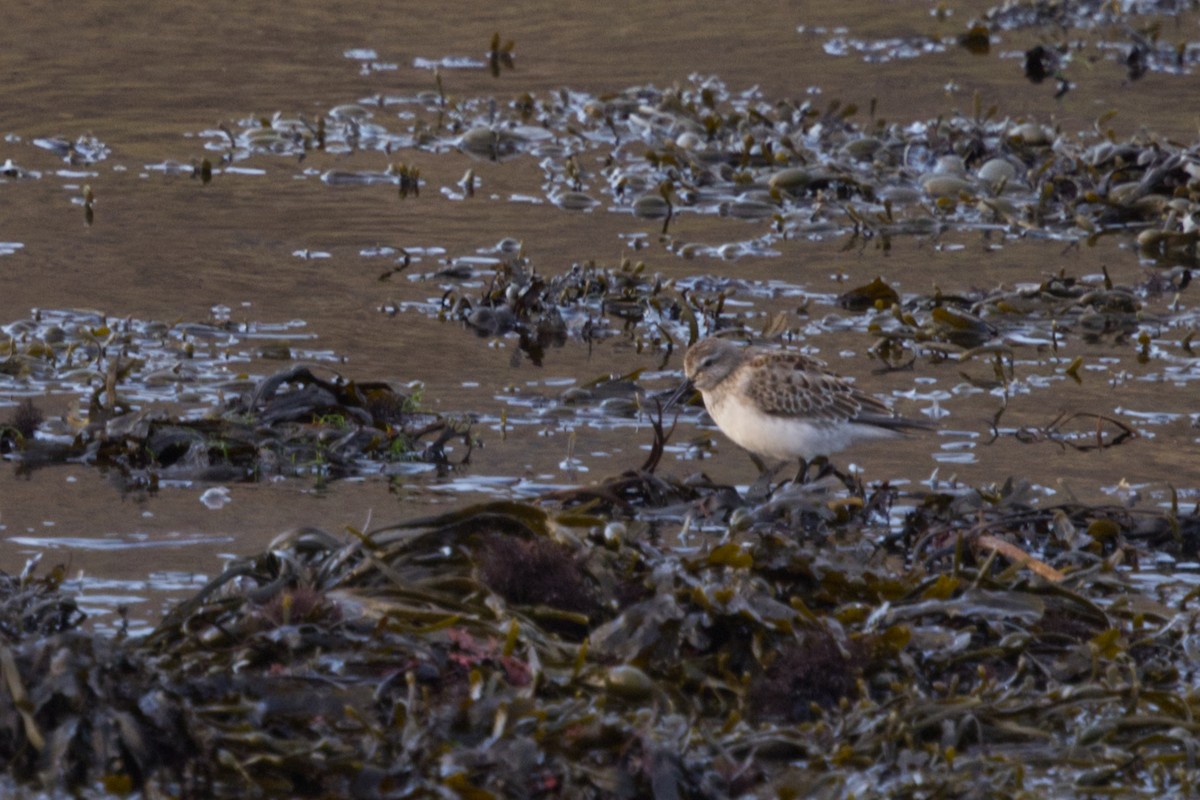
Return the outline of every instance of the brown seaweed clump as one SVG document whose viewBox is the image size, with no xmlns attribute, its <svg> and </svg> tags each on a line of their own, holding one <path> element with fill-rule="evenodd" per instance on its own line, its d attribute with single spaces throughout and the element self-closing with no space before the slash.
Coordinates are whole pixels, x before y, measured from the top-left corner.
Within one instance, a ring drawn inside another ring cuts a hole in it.
<svg viewBox="0 0 1200 800">
<path fill-rule="evenodd" d="M 563 544 L 545 539 L 524 539 L 517 537 L 498 534 L 485 538 L 479 557 L 483 581 L 495 592 L 510 602 L 519 605 L 543 605 L 568 611 L 583 613 L 595 610 L 595 602 L 585 572 L 578 562 L 575 550 Z"/>
<path fill-rule="evenodd" d="M 788 722 L 809 721 L 843 701 L 856 699 L 865 659 L 864 646 L 856 641 L 846 648 L 830 633 L 824 630 L 809 632 L 798 642 L 786 645 L 751 683 L 747 691 L 747 701 L 755 719 Z"/>
<path fill-rule="evenodd" d="M 1084 797 L 1141 791 L 1186 794 L 1199 776 L 1187 756 L 1197 711 L 1192 631 L 1200 622 L 1188 589 L 1166 590 L 1171 575 L 1145 572 L 1139 550 L 1193 559 L 1200 541 L 1200 510 L 1142 510 L 1120 506 L 1031 506 L 1022 487 L 903 494 L 886 487 L 841 497 L 816 482 L 735 512 L 732 526 L 711 522 L 696 546 L 671 546 L 669 517 L 618 522 L 558 495 L 536 504 L 500 501 L 356 535 L 347 543 L 314 529 L 280 536 L 265 553 L 237 561 L 142 640 L 87 634 L 56 572 L 2 579 L 0 753 L 10 781 L 47 791 L 105 790 L 176 796 L 703 798 L 738 796 L 845 796 L 870 785 L 870 797 L 981 796 L 979 786 L 1001 787 L 1012 796 Z"/>
<path fill-rule="evenodd" d="M 0 694 L 0 746 L 7 780 L 51 790 L 101 786 L 105 792 L 122 795 L 150 786 L 199 787 L 200 782 L 184 774 L 196 766 L 193 759 L 204 750 L 185 721 L 186 709 L 145 657 L 144 651 L 121 640 L 87 633 L 79 628 L 85 617 L 62 587 L 64 568 L 59 565 L 43 576 L 35 575 L 36 560 L 18 578 L 0 573 L 0 668 L 4 689 Z"/>
<path fill-rule="evenodd" d="M 35 405 L 31 399 L 27 398 L 18 404 L 12 413 L 7 425 L 0 425 L 0 453 L 6 453 L 19 450 L 26 446 L 44 420 L 41 410 Z"/>
<path fill-rule="evenodd" d="M 475 442 L 468 423 L 421 411 L 417 400 L 382 382 L 356 382 L 337 375 L 323 378 L 306 365 L 295 365 L 260 380 L 242 396 L 200 418 L 173 414 L 154 404 L 141 409 L 111 408 L 94 399 L 88 421 L 69 444 L 27 442 L 11 456 L 21 468 L 30 469 L 77 460 L 116 471 L 126 488 L 155 489 L 161 479 L 221 481 L 254 481 L 276 476 L 312 476 L 325 481 L 371 472 L 385 473 L 396 463 L 421 462 L 447 472 L 468 459 Z M 446 446 L 460 441 L 463 450 L 452 461 Z M 25 428 L 36 418 L 24 411 Z"/>
</svg>

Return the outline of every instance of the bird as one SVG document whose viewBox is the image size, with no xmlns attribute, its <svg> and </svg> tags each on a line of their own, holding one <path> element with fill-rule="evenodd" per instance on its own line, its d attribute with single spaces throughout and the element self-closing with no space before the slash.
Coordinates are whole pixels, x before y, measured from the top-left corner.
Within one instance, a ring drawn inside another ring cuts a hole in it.
<svg viewBox="0 0 1200 800">
<path fill-rule="evenodd" d="M 930 429 L 930 423 L 897 416 L 887 404 L 855 387 L 852 382 L 830 371 L 824 362 L 801 353 L 760 346 L 740 347 L 725 339 L 709 337 L 694 343 L 684 357 L 685 381 L 668 402 L 668 406 L 691 387 L 699 391 L 710 416 L 728 438 L 754 455 L 779 461 L 800 460 L 797 482 L 807 473 L 808 465 L 820 456 L 825 458 L 860 441 L 899 437 L 909 430 Z"/>
</svg>

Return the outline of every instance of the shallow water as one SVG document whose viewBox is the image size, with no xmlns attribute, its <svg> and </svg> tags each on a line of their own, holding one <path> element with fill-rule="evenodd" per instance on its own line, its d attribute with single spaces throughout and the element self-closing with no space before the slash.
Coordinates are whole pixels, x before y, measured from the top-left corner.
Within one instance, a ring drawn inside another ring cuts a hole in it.
<svg viewBox="0 0 1200 800">
<path fill-rule="evenodd" d="M 1021 74 L 1023 51 L 1054 36 L 1035 29 L 998 33 L 987 56 L 972 55 L 952 42 L 985 3 L 946 4 L 951 16 L 938 20 L 925 4 L 760 2 L 731 15 L 725 2 L 638 4 L 612 19 L 611 9 L 582 3 L 430 4 L 353 9 L 303 1 L 292 3 L 89 3 L 67 20 L 48 3 L 23 2 L 9 9 L 0 43 L 4 106 L 0 154 L 34 175 L 0 181 L 0 241 L 15 245 L 0 260 L 0 325 L 30 318 L 33 309 L 95 309 L 107 317 L 174 324 L 220 320 L 283 327 L 302 337 L 305 355 L 357 379 L 423 383 L 425 403 L 436 412 L 475 415 L 482 444 L 467 469 L 441 480 L 426 472 L 391 481 L 371 477 L 319 487 L 305 480 L 229 485 L 228 502 L 214 509 L 200 501 L 212 485 L 174 485 L 146 495 L 123 495 L 103 474 L 82 465 L 0 474 L 0 568 L 14 572 L 36 551 L 81 573 L 88 605 L 110 622 L 114 606 L 131 603 L 135 623 L 152 625 L 161 602 L 220 570 L 228 555 L 254 551 L 291 526 L 362 527 L 427 513 L 430 507 L 593 480 L 640 465 L 653 438 L 649 424 L 633 417 L 579 414 L 559 401 L 564 390 L 601 376 L 647 370 L 646 387 L 665 390 L 678 378 L 679 354 L 667 361 L 620 336 L 550 350 L 541 368 L 521 357 L 514 338 L 484 338 L 429 313 L 447 290 L 469 291 L 485 279 L 449 280 L 433 274 L 454 259 L 492 256 L 500 239 L 516 238 L 538 272 L 551 276 L 587 260 L 614 267 L 626 255 L 673 280 L 698 275 L 744 282 L 736 298 L 765 313 L 786 312 L 811 350 L 908 414 L 940 417 L 940 433 L 903 442 L 866 445 L 839 459 L 862 469 L 867 480 L 1002 482 L 1010 476 L 1028 478 L 1049 496 L 1097 499 L 1137 490 L 1146 502 L 1167 502 L 1168 484 L 1190 503 L 1200 487 L 1190 359 L 1138 365 L 1136 343 L 1077 345 L 1086 362 L 1081 385 L 1069 380 L 1054 355 L 1029 348 L 1000 429 L 1046 425 L 1062 410 L 1117 416 L 1133 423 L 1143 437 L 1111 451 L 1083 452 L 1004 436 L 989 444 L 998 399 L 970 389 L 960 372 L 986 377 L 987 365 L 918 362 L 915 370 L 878 374 L 865 324 L 832 303 L 838 294 L 881 275 L 904 295 L 1034 282 L 1059 271 L 1138 285 L 1150 269 L 1126 240 L 1106 236 L 1092 248 L 1053 238 L 1008 238 L 975 232 L 847 246 L 846 237 L 773 239 L 766 254 L 723 259 L 702 249 L 763 238 L 770 223 L 696 213 L 672 223 L 673 250 L 657 238 L 661 223 L 614 210 L 596 179 L 590 193 L 602 203 L 588 213 L 565 211 L 549 201 L 552 186 L 534 155 L 489 163 L 455 149 L 331 148 L 298 156 L 251 151 L 220 165 L 227 143 L 219 125 L 241 133 L 277 113 L 315 119 L 342 104 L 361 103 L 387 131 L 399 131 L 420 93 L 436 93 L 435 61 L 446 97 L 477 103 L 482 118 L 492 96 L 501 107 L 526 92 L 541 98 L 565 88 L 595 98 L 639 85 L 669 86 L 715 76 L 735 95 L 757 88 L 765 100 L 840 102 L 889 120 L 918 121 L 995 104 L 1000 117 L 1035 118 L 1072 136 L 1092 131 L 1098 117 L 1121 138 L 1142 129 L 1186 141 L 1194 136 L 1194 110 L 1178 102 L 1195 77 L 1155 72 L 1133 84 L 1116 54 L 1069 71 L 1077 86 L 1056 100 L 1052 84 L 1031 85 Z M 715 479 L 745 485 L 756 477 L 751 461 L 715 432 L 681 425 L 662 469 L 682 473 L 702 468 Z M 393 185 L 342 186 L 320 178 L 329 171 L 381 171 L 401 160 L 421 168 L 421 197 L 400 199 Z M 103 143 L 100 161 L 72 164 L 36 140 L 89 136 Z M 516 41 L 516 67 L 495 78 L 481 65 L 493 31 Z M 1173 310 L 1170 296 L 1147 299 L 1147 313 L 1178 314 L 1176 341 L 1190 328 L 1186 294 Z M 50 418 L 68 414 L 80 395 L 63 389 L 37 399 Z M 407 270 L 380 281 L 396 256 L 379 248 L 405 248 L 419 256 Z M 1197 23 L 1194 15 L 1166 22 L 1163 37 L 1184 42 Z M 217 177 L 207 186 L 189 172 L 203 157 L 217 162 Z M 31 387 L 0 383 L 0 415 Z M 457 183 L 470 168 L 479 184 L 475 197 L 458 198 Z M 281 365 L 253 358 L 237 370 L 265 376 Z M 711 438 L 715 455 L 700 463 L 688 440 Z M 95 194 L 93 223 L 85 225 L 83 186 Z M 695 258 L 677 256 L 679 242 L 698 246 Z"/>
</svg>

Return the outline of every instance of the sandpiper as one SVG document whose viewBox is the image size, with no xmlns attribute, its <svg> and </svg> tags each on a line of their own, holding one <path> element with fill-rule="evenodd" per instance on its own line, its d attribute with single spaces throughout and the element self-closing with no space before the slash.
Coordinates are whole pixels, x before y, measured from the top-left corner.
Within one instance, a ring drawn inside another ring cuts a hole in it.
<svg viewBox="0 0 1200 800">
<path fill-rule="evenodd" d="M 724 339 L 709 337 L 694 344 L 687 352 L 683 364 L 686 378 L 702 395 L 707 410 L 723 433 L 746 450 L 765 458 L 781 460 L 801 459 L 801 471 L 798 478 L 806 472 L 808 462 L 819 456 L 828 456 L 858 441 L 900 436 L 904 430 L 931 428 L 928 423 L 896 416 L 884 402 L 856 388 L 851 382 L 829 371 L 823 362 L 800 353 L 753 346 L 741 348 Z"/>
</svg>

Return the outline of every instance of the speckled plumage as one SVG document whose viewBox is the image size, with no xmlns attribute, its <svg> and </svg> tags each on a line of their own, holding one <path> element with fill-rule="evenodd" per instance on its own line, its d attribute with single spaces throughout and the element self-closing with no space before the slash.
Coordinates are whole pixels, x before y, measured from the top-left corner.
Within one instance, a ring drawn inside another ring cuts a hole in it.
<svg viewBox="0 0 1200 800">
<path fill-rule="evenodd" d="M 818 360 L 802 354 L 759 347 L 740 348 L 728 341 L 709 337 L 690 347 L 683 362 L 686 376 L 703 395 L 705 406 L 721 430 L 734 442 L 752 452 L 768 458 L 807 460 L 839 451 L 857 441 L 898 436 L 904 428 L 927 428 L 928 424 L 895 416 L 886 404 L 833 373 Z"/>
</svg>

